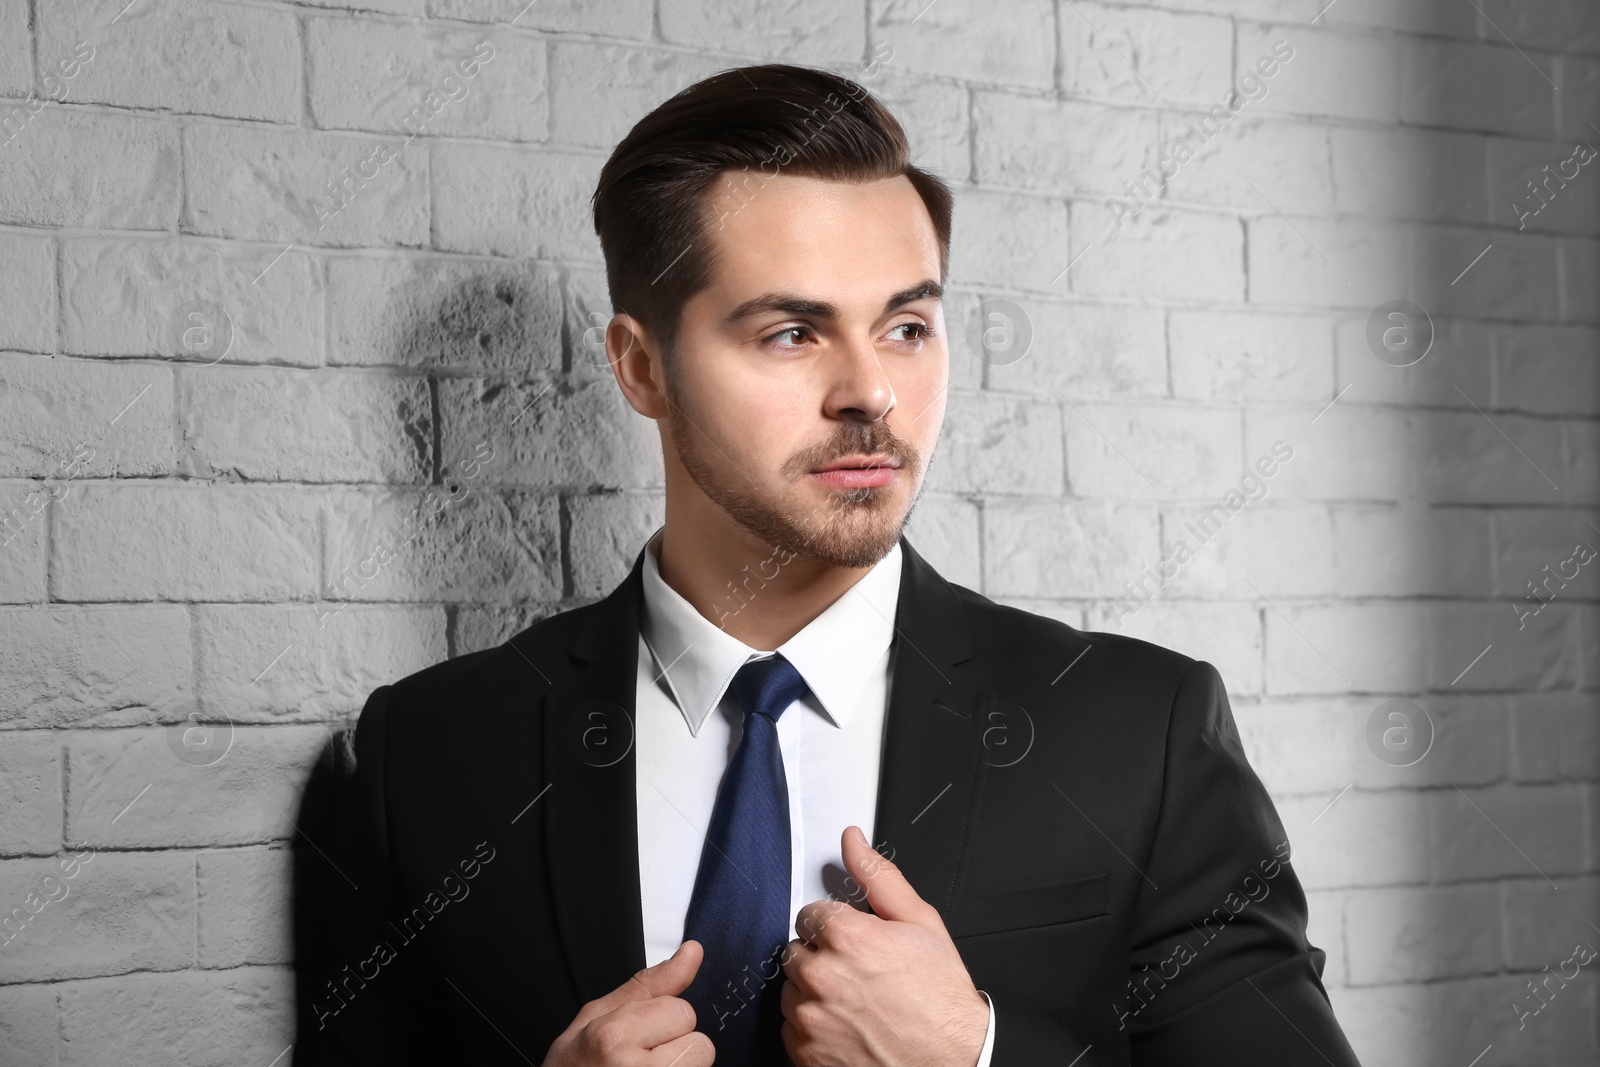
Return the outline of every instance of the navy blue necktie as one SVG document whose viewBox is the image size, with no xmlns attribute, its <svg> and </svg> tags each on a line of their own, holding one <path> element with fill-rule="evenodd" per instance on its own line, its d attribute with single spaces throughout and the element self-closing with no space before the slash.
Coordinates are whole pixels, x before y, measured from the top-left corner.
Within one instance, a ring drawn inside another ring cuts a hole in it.
<svg viewBox="0 0 1600 1067">
<path fill-rule="evenodd" d="M 775 721 L 808 688 L 798 672 L 780 653 L 769 658 L 745 663 L 729 686 L 744 712 L 743 733 L 721 782 L 686 918 L 684 938 L 701 942 L 705 956 L 694 980 L 682 995 L 696 1009 L 697 1025 L 715 1044 L 718 1067 L 762 1067 L 786 1063 L 781 1037 L 782 953 L 791 937 L 790 895 L 791 851 L 787 786 Z"/>
</svg>

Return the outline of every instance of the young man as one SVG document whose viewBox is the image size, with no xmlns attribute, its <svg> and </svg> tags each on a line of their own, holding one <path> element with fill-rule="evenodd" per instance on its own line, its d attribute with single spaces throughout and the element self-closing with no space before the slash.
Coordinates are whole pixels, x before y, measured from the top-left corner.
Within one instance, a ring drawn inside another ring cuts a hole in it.
<svg viewBox="0 0 1600 1067">
<path fill-rule="evenodd" d="M 948 189 L 912 165 L 899 123 L 857 83 L 823 72 L 776 64 L 724 72 L 671 98 L 631 130 L 603 169 L 593 205 L 615 309 L 604 339 L 618 385 L 632 408 L 658 424 L 666 463 L 665 521 L 610 596 L 373 692 L 361 716 L 326 918 L 340 972 L 315 994 L 314 1063 L 430 1063 L 918 1065 L 924 1067 L 1149 1064 L 1356 1064 L 1319 981 L 1325 955 L 1305 940 L 1306 906 L 1279 818 L 1244 756 L 1219 675 L 1211 665 L 1130 638 L 1081 632 L 945 582 L 903 536 L 943 423 L 950 358 L 941 303 L 952 214 Z"/>
</svg>

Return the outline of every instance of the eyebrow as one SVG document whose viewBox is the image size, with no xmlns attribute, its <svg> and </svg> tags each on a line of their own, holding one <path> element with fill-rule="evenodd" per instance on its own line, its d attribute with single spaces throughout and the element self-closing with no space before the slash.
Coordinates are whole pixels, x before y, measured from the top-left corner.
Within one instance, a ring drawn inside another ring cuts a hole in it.
<svg viewBox="0 0 1600 1067">
<path fill-rule="evenodd" d="M 760 295 L 737 306 L 725 317 L 725 322 L 732 324 L 757 315 L 775 312 L 825 319 L 836 319 L 839 315 L 839 308 L 830 302 L 808 299 L 792 293 L 773 292 Z M 927 298 L 942 299 L 944 287 L 932 279 L 926 279 L 889 297 L 883 308 L 883 314 L 888 314 L 907 304 Z"/>
</svg>

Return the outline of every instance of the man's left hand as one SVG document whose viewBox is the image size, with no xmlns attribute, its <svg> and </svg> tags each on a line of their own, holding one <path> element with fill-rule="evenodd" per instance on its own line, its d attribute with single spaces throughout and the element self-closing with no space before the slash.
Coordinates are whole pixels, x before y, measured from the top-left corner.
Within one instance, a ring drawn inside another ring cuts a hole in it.
<svg viewBox="0 0 1600 1067">
<path fill-rule="evenodd" d="M 975 1067 L 988 1029 L 989 1005 L 976 988 L 935 907 L 921 899 L 897 866 L 874 850 L 856 826 L 842 833 L 842 856 L 852 880 L 851 896 L 864 891 L 874 915 L 837 900 L 815 901 L 801 908 L 795 924 L 800 937 L 788 943 L 783 969 L 787 979 L 781 988 L 782 1036 L 789 1057 L 797 1067 Z"/>
</svg>

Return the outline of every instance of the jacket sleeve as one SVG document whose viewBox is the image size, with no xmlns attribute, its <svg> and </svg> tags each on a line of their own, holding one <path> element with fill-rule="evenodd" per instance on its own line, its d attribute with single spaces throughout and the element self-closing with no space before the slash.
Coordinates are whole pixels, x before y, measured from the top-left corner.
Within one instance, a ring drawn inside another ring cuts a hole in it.
<svg viewBox="0 0 1600 1067">
<path fill-rule="evenodd" d="M 326 947 L 327 969 L 307 983 L 311 998 L 300 1014 L 310 1032 L 299 1035 L 296 1067 L 408 1067 L 450 1062 L 459 1058 L 451 1028 L 450 998 L 456 996 L 431 970 L 425 942 L 406 943 L 391 924 L 408 910 L 398 887 L 390 846 L 384 762 L 391 686 L 377 688 L 369 697 L 358 720 L 354 741 L 355 767 L 339 788 L 332 840 L 316 843 L 308 862 L 317 862 L 319 850 L 328 866 L 321 905 L 312 912 L 320 917 L 319 935 Z"/>
<path fill-rule="evenodd" d="M 1170 714 L 1161 804 L 1136 903 L 1127 998 L 1119 1008 L 1119 1019 L 1130 1031 L 1131 1062 L 1138 1067 L 1174 1067 L 1179 1064 L 1216 1063 L 1360 1067 L 1336 1019 L 1321 981 L 1326 953 L 1307 942 L 1307 899 L 1292 867 L 1288 837 L 1266 790 L 1247 761 L 1220 675 L 1210 663 L 1196 660 L 1180 679 Z"/>
</svg>

